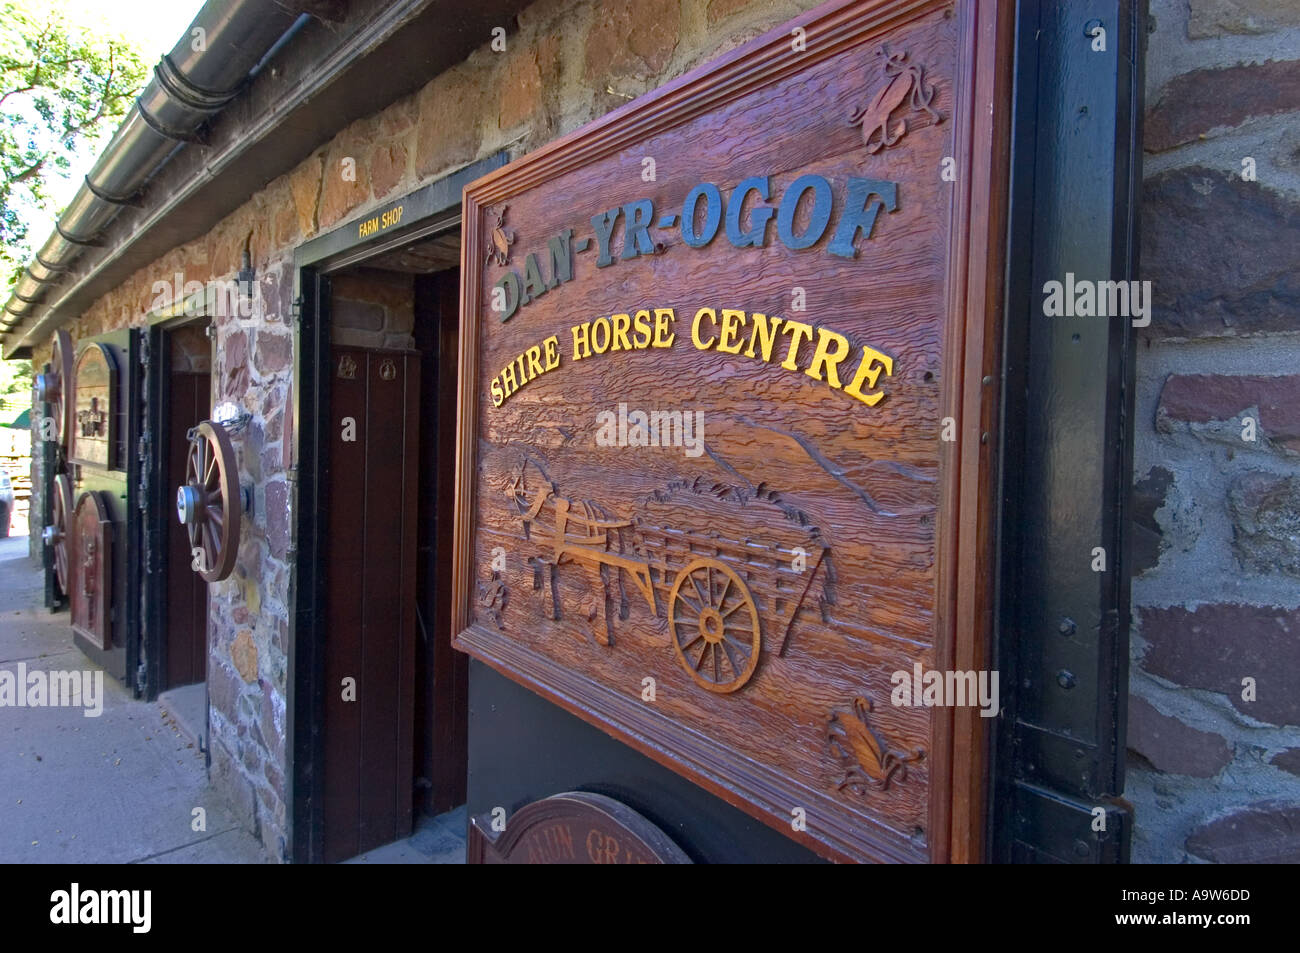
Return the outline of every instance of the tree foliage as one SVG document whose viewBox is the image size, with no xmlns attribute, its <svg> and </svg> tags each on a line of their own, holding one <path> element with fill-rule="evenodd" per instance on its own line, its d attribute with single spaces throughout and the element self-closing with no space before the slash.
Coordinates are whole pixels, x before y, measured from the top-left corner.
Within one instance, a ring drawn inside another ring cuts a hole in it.
<svg viewBox="0 0 1300 953">
<path fill-rule="evenodd" d="M 0 3 L 0 251 L 5 279 L 15 279 L 32 252 L 28 241 L 29 215 L 50 208 L 50 185 L 58 178 L 66 178 L 79 148 L 85 143 L 92 143 L 118 125 L 146 80 L 147 66 L 139 54 L 125 39 L 95 34 L 71 23 L 57 5 L 46 0 L 8 0 Z"/>
</svg>

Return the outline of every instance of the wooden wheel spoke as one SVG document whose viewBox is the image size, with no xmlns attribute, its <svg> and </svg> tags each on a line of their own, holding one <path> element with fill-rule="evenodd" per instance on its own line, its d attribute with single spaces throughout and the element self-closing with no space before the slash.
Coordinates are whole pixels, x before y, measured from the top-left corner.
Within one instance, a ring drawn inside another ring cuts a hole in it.
<svg viewBox="0 0 1300 953">
<path fill-rule="evenodd" d="M 747 657 L 753 644 L 743 638 L 739 638 L 730 633 L 724 632 L 724 640 L 736 646 L 742 650 Z"/>
<path fill-rule="evenodd" d="M 701 587 L 697 572 L 690 576 L 691 581 L 700 597 L 700 602 L 702 606 L 709 605 L 709 597 Z"/>
<path fill-rule="evenodd" d="M 679 643 L 681 649 L 684 651 L 694 646 L 698 642 L 704 638 L 702 634 L 697 633 L 694 637 L 689 639 L 688 641 Z"/>
<path fill-rule="evenodd" d="M 219 544 L 215 537 L 211 524 L 205 520 L 202 524 L 202 532 L 206 549 L 211 558 L 209 563 L 214 564 L 218 561 L 220 551 Z"/>
<path fill-rule="evenodd" d="M 743 669 L 743 665 L 738 665 L 734 656 L 732 647 L 725 641 L 720 643 L 723 649 L 734 678 L 742 673 Z M 748 654 L 744 653 L 742 657 L 747 663 L 748 660 Z"/>
<path fill-rule="evenodd" d="M 225 521 L 224 508 L 219 505 L 214 506 L 209 504 L 206 511 L 206 515 L 211 522 L 215 523 L 218 530 L 224 529 Z"/>
<path fill-rule="evenodd" d="M 694 602 L 684 594 L 679 594 L 678 599 L 679 603 L 685 607 L 689 607 L 693 616 L 697 619 L 702 611 L 702 607 Z"/>
<path fill-rule="evenodd" d="M 732 581 L 730 575 L 724 575 L 724 586 L 715 606 L 721 610 L 731 589 Z"/>
<path fill-rule="evenodd" d="M 695 663 L 694 667 L 696 671 L 699 671 L 705 659 L 709 653 L 710 645 L 706 642 L 701 651 L 699 658 Z"/>
<path fill-rule="evenodd" d="M 738 609 L 746 605 L 746 601 L 742 599 L 742 600 L 732 607 L 721 613 L 722 618 L 725 619 Z"/>
<path fill-rule="evenodd" d="M 716 683 L 721 680 L 720 667 L 720 657 L 721 653 L 717 650 L 717 646 L 714 644 L 712 653 L 713 667 L 713 681 Z"/>
</svg>

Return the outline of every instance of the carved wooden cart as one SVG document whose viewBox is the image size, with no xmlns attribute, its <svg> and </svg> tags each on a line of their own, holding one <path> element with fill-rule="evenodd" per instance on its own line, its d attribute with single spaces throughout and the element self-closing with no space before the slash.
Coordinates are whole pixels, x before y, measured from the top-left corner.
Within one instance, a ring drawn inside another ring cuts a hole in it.
<svg viewBox="0 0 1300 953">
<path fill-rule="evenodd" d="M 652 513 L 637 519 L 614 517 L 593 503 L 571 501 L 556 494 L 554 485 L 545 480 L 530 500 L 519 484 L 512 486 L 528 539 L 534 530 L 549 552 L 534 563 L 551 570 L 567 563 L 580 563 L 597 570 L 606 566 L 626 573 L 656 615 L 666 617 L 672 646 L 681 665 L 701 688 L 720 693 L 734 692 L 750 680 L 759 662 L 764 617 L 770 633 L 779 636 L 778 654 L 782 654 L 796 614 L 817 578 L 828 550 L 817 541 L 816 531 L 805 532 L 798 546 L 783 545 L 768 532 L 733 539 L 715 531 L 689 532 L 654 524 Z M 689 521 L 695 525 L 739 525 L 718 519 L 716 514 L 703 513 Z M 681 495 L 716 505 L 717 499 L 688 491 Z M 674 513 L 683 510 L 681 497 L 674 500 Z M 552 574 L 552 594 L 559 606 Z"/>
</svg>

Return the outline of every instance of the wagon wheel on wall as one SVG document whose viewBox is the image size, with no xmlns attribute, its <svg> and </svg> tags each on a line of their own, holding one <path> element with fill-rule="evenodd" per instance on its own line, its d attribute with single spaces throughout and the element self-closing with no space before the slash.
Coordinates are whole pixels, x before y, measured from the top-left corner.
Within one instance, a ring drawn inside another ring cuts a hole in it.
<svg viewBox="0 0 1300 953">
<path fill-rule="evenodd" d="M 62 329 L 55 332 L 49 372 L 36 375 L 36 401 L 51 404 L 55 429 L 55 439 L 66 450 L 70 431 L 72 382 L 74 362 L 74 349 L 69 334 Z"/>
<path fill-rule="evenodd" d="M 758 663 L 761 635 L 758 613 L 749 589 L 736 573 L 720 561 L 705 558 L 695 560 L 677 574 L 668 601 L 669 631 L 677 657 L 696 683 L 708 690 L 720 693 L 732 692 L 743 686 L 752 675 Z"/>
<path fill-rule="evenodd" d="M 51 550 L 54 569 L 60 589 L 65 595 L 69 593 L 68 531 L 70 515 L 72 511 L 72 489 L 68 475 L 61 474 L 55 477 L 53 497 L 51 501 L 51 524 L 45 527 L 42 536 L 45 543 Z"/>
<path fill-rule="evenodd" d="M 235 453 L 228 435 L 221 425 L 204 421 L 194 428 L 186 460 L 185 483 L 177 490 L 177 517 L 187 530 L 191 554 L 194 558 L 192 565 L 206 582 L 225 580 L 233 572 L 239 545 L 242 506 Z"/>
</svg>

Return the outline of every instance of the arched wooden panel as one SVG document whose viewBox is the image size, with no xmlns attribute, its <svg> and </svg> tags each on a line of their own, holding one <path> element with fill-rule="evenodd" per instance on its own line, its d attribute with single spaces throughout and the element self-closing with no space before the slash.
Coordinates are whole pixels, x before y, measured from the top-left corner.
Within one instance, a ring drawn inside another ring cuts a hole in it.
<svg viewBox="0 0 1300 953">
<path fill-rule="evenodd" d="M 119 467 L 115 451 L 119 411 L 116 360 L 107 345 L 93 343 L 86 346 L 77 357 L 73 382 L 71 417 L 72 436 L 69 447 L 69 458 L 77 462 L 107 469 Z"/>
<path fill-rule="evenodd" d="M 111 615 L 113 578 L 112 525 L 110 512 L 100 492 L 83 492 L 78 500 L 73 514 L 71 548 L 69 552 L 71 583 L 70 599 L 73 629 L 101 649 L 111 649 Z"/>
</svg>

